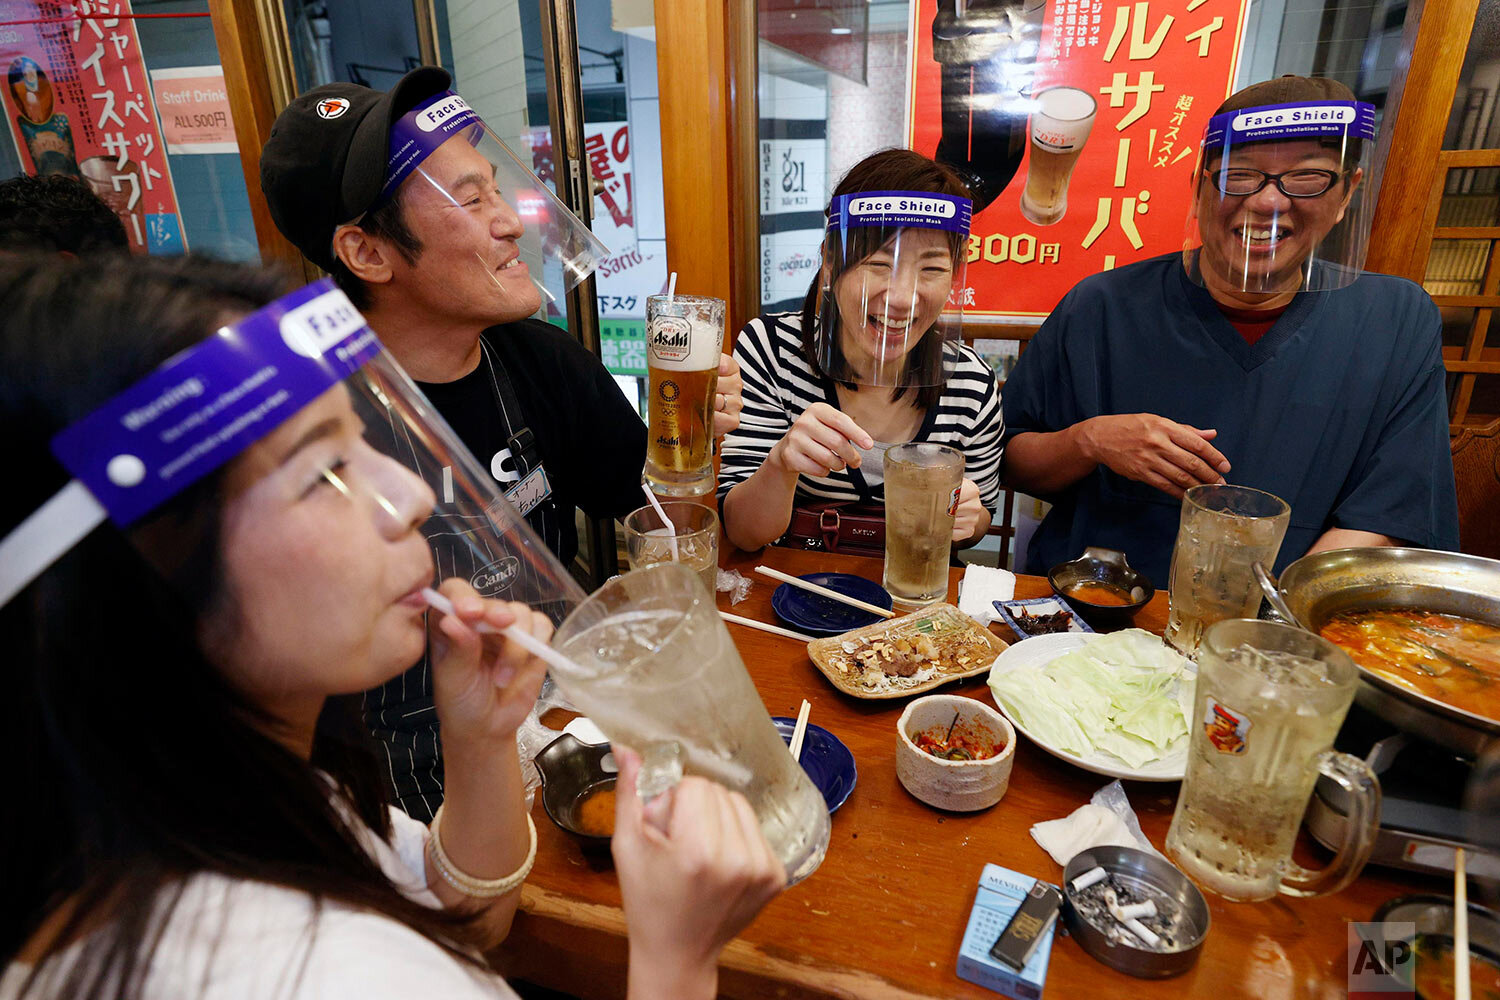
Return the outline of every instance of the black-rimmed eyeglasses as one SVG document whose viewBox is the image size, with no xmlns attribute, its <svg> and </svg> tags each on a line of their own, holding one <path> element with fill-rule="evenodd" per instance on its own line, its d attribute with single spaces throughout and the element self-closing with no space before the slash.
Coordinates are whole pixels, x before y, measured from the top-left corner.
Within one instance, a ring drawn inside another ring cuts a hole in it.
<svg viewBox="0 0 1500 1000">
<path fill-rule="evenodd" d="M 1229 168 L 1205 171 L 1216 188 L 1224 194 L 1234 196 L 1250 196 L 1260 191 L 1269 183 L 1274 182 L 1281 193 L 1290 198 L 1313 198 L 1325 194 L 1342 176 L 1342 172 L 1327 169 L 1305 168 L 1274 174 L 1251 168 Z"/>
</svg>

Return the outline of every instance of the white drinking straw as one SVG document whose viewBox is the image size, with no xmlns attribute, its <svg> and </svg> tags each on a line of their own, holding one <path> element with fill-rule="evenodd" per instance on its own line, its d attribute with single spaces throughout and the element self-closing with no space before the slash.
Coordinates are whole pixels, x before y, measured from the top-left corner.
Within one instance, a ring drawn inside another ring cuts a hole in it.
<svg viewBox="0 0 1500 1000">
<path fill-rule="evenodd" d="M 672 562 L 679 561 L 679 556 L 675 526 L 665 513 L 658 499 L 652 491 L 647 483 L 642 482 L 642 489 L 650 505 L 658 515 L 667 531 Z"/>
<path fill-rule="evenodd" d="M 675 270 L 670 273 L 666 305 L 669 310 L 672 307 L 675 296 L 675 288 L 677 281 L 677 273 Z"/>
<path fill-rule="evenodd" d="M 575 674 L 582 673 L 582 668 L 568 657 L 524 630 L 514 625 L 499 629 L 481 621 L 474 629 L 478 632 L 488 634 L 502 634 L 508 639 L 516 642 L 529 652 L 557 668 Z M 432 608 L 446 615 L 454 615 L 455 611 L 451 601 L 431 587 L 421 590 L 423 597 Z"/>
</svg>

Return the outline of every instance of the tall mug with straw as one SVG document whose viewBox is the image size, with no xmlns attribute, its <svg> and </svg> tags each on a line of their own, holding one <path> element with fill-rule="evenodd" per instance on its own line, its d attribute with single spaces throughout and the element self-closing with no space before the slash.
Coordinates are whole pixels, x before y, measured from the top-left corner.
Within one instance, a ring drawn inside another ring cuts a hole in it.
<svg viewBox="0 0 1500 1000">
<path fill-rule="evenodd" d="M 712 493 L 715 485 L 712 462 L 712 422 L 719 361 L 724 336 L 725 302 L 713 297 L 674 294 L 674 290 L 647 298 L 647 325 L 649 420 L 646 478 L 656 492 L 668 496 L 697 496 Z"/>
</svg>

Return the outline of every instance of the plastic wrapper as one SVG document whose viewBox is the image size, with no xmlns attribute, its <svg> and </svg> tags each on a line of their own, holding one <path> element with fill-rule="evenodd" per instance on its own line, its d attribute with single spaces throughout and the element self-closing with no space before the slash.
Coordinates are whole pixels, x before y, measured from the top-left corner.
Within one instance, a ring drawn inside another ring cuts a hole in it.
<svg viewBox="0 0 1500 1000">
<path fill-rule="evenodd" d="M 721 568 L 717 571 L 716 584 L 716 591 L 730 594 L 731 605 L 737 605 L 746 599 L 752 586 L 753 582 L 735 570 L 726 570 Z"/>
<path fill-rule="evenodd" d="M 1107 845 L 1134 847 L 1158 856 L 1162 856 L 1145 837 L 1120 781 L 1115 780 L 1095 793 L 1088 804 L 1081 806 L 1067 817 L 1033 825 L 1030 832 L 1037 843 L 1047 851 L 1059 865 L 1065 867 L 1074 855 L 1088 848 Z"/>
</svg>

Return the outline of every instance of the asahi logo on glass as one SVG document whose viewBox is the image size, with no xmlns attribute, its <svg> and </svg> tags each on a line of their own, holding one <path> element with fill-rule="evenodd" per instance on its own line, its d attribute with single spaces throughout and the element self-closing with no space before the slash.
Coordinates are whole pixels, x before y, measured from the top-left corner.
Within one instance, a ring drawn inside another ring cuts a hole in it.
<svg viewBox="0 0 1500 1000">
<path fill-rule="evenodd" d="M 681 361 L 687 358 L 691 348 L 691 324 L 685 318 L 673 316 L 660 316 L 653 322 L 648 339 L 648 344 L 651 355 L 654 359 L 664 361 Z"/>
<path fill-rule="evenodd" d="M 717 298 L 686 295 L 651 295 L 647 301 L 647 360 L 649 393 L 646 477 L 656 493 L 672 496 L 691 496 L 712 492 L 714 483 L 712 460 L 712 424 L 720 351 L 722 347 L 724 302 Z"/>
</svg>

